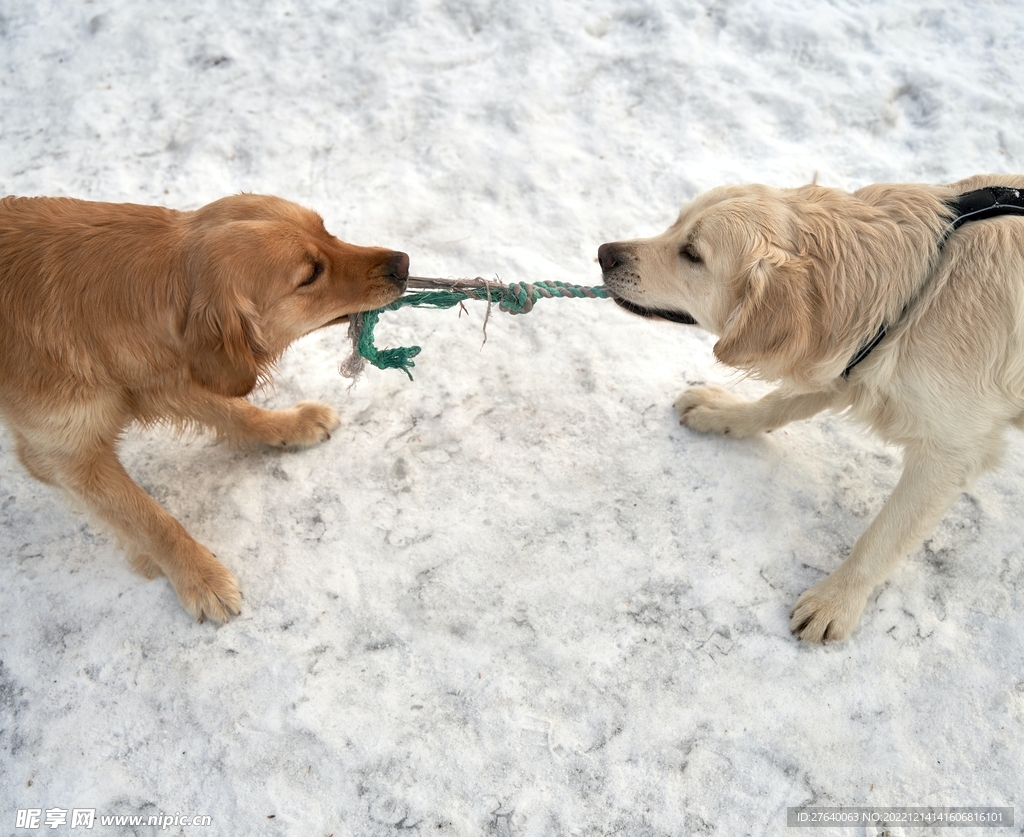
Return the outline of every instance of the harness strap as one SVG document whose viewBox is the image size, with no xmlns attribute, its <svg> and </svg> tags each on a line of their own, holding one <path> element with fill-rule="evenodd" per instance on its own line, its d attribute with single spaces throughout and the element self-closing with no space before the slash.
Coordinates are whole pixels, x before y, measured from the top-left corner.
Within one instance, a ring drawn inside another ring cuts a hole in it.
<svg viewBox="0 0 1024 837">
<path fill-rule="evenodd" d="M 887 334 L 889 326 L 888 323 L 883 323 L 879 330 L 873 337 L 859 349 L 843 371 L 842 377 L 847 378 L 852 370 L 869 355 L 872 350 L 876 347 Z"/>
<path fill-rule="evenodd" d="M 937 245 L 940 250 L 953 232 L 965 223 L 982 220 L 1002 215 L 1024 215 L 1024 189 L 992 186 L 962 194 L 946 202 L 954 214 L 949 227 Z M 863 361 L 886 335 L 890 327 L 890 323 L 883 323 L 878 332 L 857 351 L 842 373 L 842 378 L 847 378 L 852 370 Z"/>
<path fill-rule="evenodd" d="M 1000 215 L 1024 215 L 1024 190 L 1013 188 L 995 186 L 981 189 L 963 194 L 947 202 L 956 214 L 951 223 L 951 227 L 944 238 L 942 244 L 953 231 L 969 221 L 981 220 Z"/>
</svg>

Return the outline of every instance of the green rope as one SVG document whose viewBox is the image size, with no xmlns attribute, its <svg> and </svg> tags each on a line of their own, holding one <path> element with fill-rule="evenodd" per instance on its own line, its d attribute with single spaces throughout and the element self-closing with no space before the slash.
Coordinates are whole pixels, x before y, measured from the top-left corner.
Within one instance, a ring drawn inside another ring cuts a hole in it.
<svg viewBox="0 0 1024 837">
<path fill-rule="evenodd" d="M 476 300 L 497 303 L 500 310 L 513 314 L 528 313 L 539 298 L 565 297 L 570 298 L 608 298 L 608 292 L 601 286 L 591 287 L 560 282 L 514 283 L 506 285 L 477 280 L 472 283 L 453 281 L 411 278 L 409 284 L 430 289 L 407 294 L 382 308 L 352 316 L 349 330 L 354 344 L 353 356 L 340 367 L 343 375 L 355 378 L 362 371 L 364 360 L 381 369 L 397 368 L 403 370 L 412 381 L 410 369 L 416 365 L 412 359 L 420 353 L 422 347 L 414 346 L 379 350 L 374 343 L 374 330 L 382 313 L 408 307 L 422 307 L 438 309 L 449 309 L 466 300 Z"/>
</svg>

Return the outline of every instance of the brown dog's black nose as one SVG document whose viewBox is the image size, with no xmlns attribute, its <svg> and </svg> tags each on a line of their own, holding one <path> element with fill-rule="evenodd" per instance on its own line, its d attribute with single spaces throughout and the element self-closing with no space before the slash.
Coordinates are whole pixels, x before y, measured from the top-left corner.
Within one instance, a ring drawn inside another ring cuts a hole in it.
<svg viewBox="0 0 1024 837">
<path fill-rule="evenodd" d="M 606 272 L 612 269 L 622 261 L 622 249 L 617 243 L 605 243 L 600 246 L 598 252 L 598 259 L 601 269 Z"/>
<path fill-rule="evenodd" d="M 408 255 L 402 252 L 395 252 L 391 257 L 388 266 L 388 277 L 397 283 L 404 284 L 408 277 L 410 260 Z"/>
</svg>

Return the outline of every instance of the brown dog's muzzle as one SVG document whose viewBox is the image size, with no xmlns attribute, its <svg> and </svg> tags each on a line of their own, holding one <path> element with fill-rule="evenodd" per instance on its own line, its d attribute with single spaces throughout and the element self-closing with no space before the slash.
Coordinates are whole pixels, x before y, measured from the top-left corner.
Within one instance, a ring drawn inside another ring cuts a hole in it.
<svg viewBox="0 0 1024 837">
<path fill-rule="evenodd" d="M 404 292 L 408 278 L 410 261 L 409 256 L 403 252 L 396 251 L 392 253 L 387 264 L 387 269 L 386 278 L 398 286 Z"/>
</svg>

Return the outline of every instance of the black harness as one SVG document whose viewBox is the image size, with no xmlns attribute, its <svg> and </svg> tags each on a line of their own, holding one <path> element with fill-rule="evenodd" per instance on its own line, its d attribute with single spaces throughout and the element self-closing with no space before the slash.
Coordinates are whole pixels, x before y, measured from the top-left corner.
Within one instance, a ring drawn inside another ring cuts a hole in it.
<svg viewBox="0 0 1024 837">
<path fill-rule="evenodd" d="M 949 227 L 938 244 L 940 249 L 954 231 L 967 222 L 982 220 L 1001 215 L 1024 215 L 1024 189 L 994 186 L 968 192 L 946 202 L 954 214 Z M 887 334 L 890 324 L 884 322 L 878 332 L 859 349 L 843 371 L 842 376 L 846 379 L 852 370 L 868 356 Z"/>
</svg>

